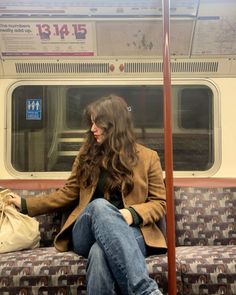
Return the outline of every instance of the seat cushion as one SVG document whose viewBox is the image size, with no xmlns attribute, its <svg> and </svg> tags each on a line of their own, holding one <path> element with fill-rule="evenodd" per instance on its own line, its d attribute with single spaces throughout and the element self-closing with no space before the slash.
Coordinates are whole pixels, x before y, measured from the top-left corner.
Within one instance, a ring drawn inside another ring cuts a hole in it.
<svg viewBox="0 0 236 295">
<path fill-rule="evenodd" d="M 184 285 L 183 294 L 190 295 L 198 294 L 225 295 L 231 295 L 236 294 L 236 245 L 230 245 L 228 246 L 208 246 L 178 247 L 176 249 L 176 257 L 181 266 L 182 277 L 183 285 Z"/>
<path fill-rule="evenodd" d="M 168 290 L 168 263 L 167 256 L 166 254 L 162 254 L 160 255 L 154 255 L 147 258 L 146 259 L 146 263 L 149 274 L 150 277 L 154 279 L 157 283 L 160 289 L 163 293 L 163 294 L 167 294 Z M 183 287 L 181 275 L 181 265 L 177 260 L 176 263 L 176 271 L 177 295 L 181 295 L 183 291 Z"/>
<path fill-rule="evenodd" d="M 67 252 L 59 252 L 53 247 L 44 247 L 35 249 L 2 254 L 0 257 L 0 294 L 9 295 L 20 295 L 43 294 L 41 295 L 76 294 L 86 294 L 86 281 L 85 277 L 86 273 L 86 266 L 87 260 L 71 251 Z M 168 288 L 167 279 L 168 281 L 167 261 L 167 257 L 164 253 L 163 255 L 154 255 L 147 258 L 146 259 L 147 266 L 150 277 L 156 280 L 161 290 L 166 294 Z M 177 283 L 178 295 L 182 294 L 183 287 L 181 282 L 180 263 L 177 266 Z"/>
<path fill-rule="evenodd" d="M 1 294 L 7 295 L 28 294 L 49 294 L 53 295 L 60 294 L 85 294 L 86 287 L 85 282 L 86 259 L 72 252 L 59 252 L 53 247 L 46 247 L 32 250 L 19 251 L 17 252 L 2 254 L 0 257 L 0 286 Z"/>
</svg>

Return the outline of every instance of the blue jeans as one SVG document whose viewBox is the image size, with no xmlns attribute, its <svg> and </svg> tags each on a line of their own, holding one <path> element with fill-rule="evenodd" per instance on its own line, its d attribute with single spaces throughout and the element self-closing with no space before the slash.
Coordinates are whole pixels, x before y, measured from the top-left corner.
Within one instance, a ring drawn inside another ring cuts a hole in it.
<svg viewBox="0 0 236 295">
<path fill-rule="evenodd" d="M 129 295 L 133 294 L 138 295 L 162 295 L 155 281 L 149 277 L 145 261 L 146 249 L 143 237 L 139 229 L 128 225 L 122 215 L 117 208 L 104 199 L 98 198 L 89 203 L 88 205 L 75 222 L 72 232 L 72 239 L 75 253 L 88 258 L 87 271 L 87 295 L 115 295 L 120 294 L 125 295 Z"/>
</svg>

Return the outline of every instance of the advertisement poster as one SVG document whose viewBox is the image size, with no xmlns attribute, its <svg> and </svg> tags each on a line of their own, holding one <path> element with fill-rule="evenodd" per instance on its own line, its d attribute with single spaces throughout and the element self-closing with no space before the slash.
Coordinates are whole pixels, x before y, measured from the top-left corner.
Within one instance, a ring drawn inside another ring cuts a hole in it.
<svg viewBox="0 0 236 295">
<path fill-rule="evenodd" d="M 153 56 L 162 55 L 163 45 L 163 33 L 162 22 L 160 21 L 137 21 L 133 22 L 125 21 L 120 22 L 116 21 L 110 22 L 102 22 L 97 23 L 97 52 L 99 56 Z M 180 20 L 171 20 L 172 29 L 170 33 L 171 51 L 171 55 L 189 55 L 190 42 L 193 28 L 193 20 L 188 20 L 184 21 Z"/>
<path fill-rule="evenodd" d="M 208 55 L 236 55 L 236 0 L 226 0 L 222 1 L 216 0 L 205 0 L 200 6 L 195 31 L 193 42 L 193 47 L 192 54 L 197 56 Z"/>
<path fill-rule="evenodd" d="M 72 20 L 68 21 L 30 21 L 6 21 L 2 20 L 0 23 L 0 46 L 3 57 L 12 56 L 96 56 L 96 45 L 95 26 L 93 22 Z"/>
</svg>

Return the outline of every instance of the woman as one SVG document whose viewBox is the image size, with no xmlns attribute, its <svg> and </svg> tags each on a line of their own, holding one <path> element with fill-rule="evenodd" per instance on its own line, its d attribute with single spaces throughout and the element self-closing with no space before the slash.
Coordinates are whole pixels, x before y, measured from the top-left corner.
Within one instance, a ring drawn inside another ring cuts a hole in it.
<svg viewBox="0 0 236 295">
<path fill-rule="evenodd" d="M 64 208 L 72 208 L 69 216 L 54 242 L 56 248 L 60 251 L 65 251 L 72 249 L 78 254 L 88 258 L 87 271 L 87 294 L 95 295 L 118 294 L 147 294 L 158 295 L 162 294 L 159 290 L 156 282 L 149 277 L 144 258 L 147 254 L 148 249 L 155 249 L 166 248 L 165 240 L 156 223 L 166 213 L 166 200 L 161 168 L 159 158 L 156 152 L 136 143 L 131 120 L 131 115 L 124 100 L 114 95 L 101 98 L 87 106 L 85 114 L 89 128 L 84 142 L 73 165 L 71 175 L 65 184 L 63 188 L 46 196 L 41 196 L 22 199 L 13 193 L 11 203 L 20 208 L 22 212 L 27 213 L 32 216 L 50 212 Z"/>
</svg>

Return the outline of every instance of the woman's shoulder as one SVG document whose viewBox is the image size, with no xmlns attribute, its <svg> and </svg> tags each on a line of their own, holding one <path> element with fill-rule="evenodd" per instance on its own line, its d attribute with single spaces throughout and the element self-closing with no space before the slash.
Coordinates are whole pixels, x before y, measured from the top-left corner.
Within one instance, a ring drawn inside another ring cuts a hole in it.
<svg viewBox="0 0 236 295">
<path fill-rule="evenodd" d="M 141 144 L 137 144 L 136 148 L 137 152 L 138 159 L 138 163 L 137 167 L 141 168 L 139 169 L 145 171 L 146 171 L 151 167 L 157 163 L 161 161 L 160 160 L 158 153 L 154 150 Z"/>
<path fill-rule="evenodd" d="M 143 155 L 141 154 L 147 155 L 156 154 L 158 153 L 154 150 L 141 144 L 136 144 L 136 149 L 138 153 L 138 154 Z"/>
</svg>

